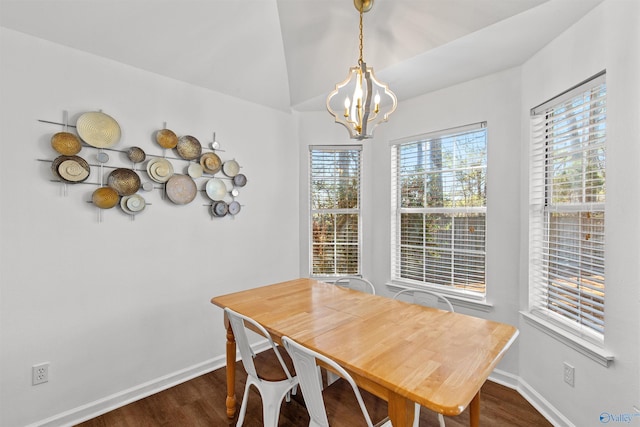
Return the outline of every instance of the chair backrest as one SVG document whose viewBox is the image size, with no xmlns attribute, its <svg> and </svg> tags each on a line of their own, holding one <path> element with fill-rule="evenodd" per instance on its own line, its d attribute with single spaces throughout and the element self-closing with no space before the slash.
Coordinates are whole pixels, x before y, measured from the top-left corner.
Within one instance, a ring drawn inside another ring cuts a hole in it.
<svg viewBox="0 0 640 427">
<path fill-rule="evenodd" d="M 396 293 L 393 297 L 393 299 L 400 299 L 404 295 L 410 296 L 413 303 L 423 305 L 437 307 L 439 301 L 440 302 L 444 303 L 450 312 L 455 312 L 452 303 L 443 295 L 433 291 L 420 289 L 407 288 Z"/>
<path fill-rule="evenodd" d="M 292 358 L 298 379 L 311 420 L 309 426 L 312 427 L 329 427 L 329 424 L 324 403 L 322 392 L 322 382 L 319 369 L 316 360 L 320 360 L 348 382 L 351 386 L 367 424 L 370 427 L 374 427 L 367 410 L 360 392 L 353 378 L 337 363 L 331 359 L 300 344 L 285 336 L 282 338 L 282 342 Z"/>
<path fill-rule="evenodd" d="M 251 324 L 252 330 L 266 338 L 276 355 L 288 379 L 293 378 L 285 363 L 276 345 L 268 332 L 265 328 L 253 319 L 236 312 L 226 307 L 224 311 L 231 325 L 243 365 L 248 375 L 258 378 L 257 373 L 253 359 L 255 355 L 250 345 L 249 338 L 246 331 L 246 323 Z"/>
<path fill-rule="evenodd" d="M 345 287 L 359 291 L 376 295 L 375 286 L 368 280 L 362 277 L 356 276 L 345 276 L 338 279 L 334 282 L 335 285 Z"/>
</svg>

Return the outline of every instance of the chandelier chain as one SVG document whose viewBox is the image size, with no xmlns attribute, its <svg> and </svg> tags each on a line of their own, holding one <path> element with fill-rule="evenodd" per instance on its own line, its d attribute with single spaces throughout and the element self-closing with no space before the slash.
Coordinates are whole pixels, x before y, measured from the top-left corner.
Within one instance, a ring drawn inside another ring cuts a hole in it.
<svg viewBox="0 0 640 427">
<path fill-rule="evenodd" d="M 360 8 L 359 29 L 359 57 L 358 64 L 362 64 L 363 62 L 363 6 L 364 2 L 363 1 Z"/>
</svg>

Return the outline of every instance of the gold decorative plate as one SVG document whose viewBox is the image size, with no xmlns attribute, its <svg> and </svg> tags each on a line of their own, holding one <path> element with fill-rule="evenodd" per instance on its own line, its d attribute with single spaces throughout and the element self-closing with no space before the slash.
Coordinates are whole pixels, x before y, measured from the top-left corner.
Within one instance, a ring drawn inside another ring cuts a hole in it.
<svg viewBox="0 0 640 427">
<path fill-rule="evenodd" d="M 171 149 L 176 147 L 178 142 L 178 138 L 176 134 L 172 131 L 168 129 L 164 129 L 156 131 L 156 142 L 163 148 Z"/>
<path fill-rule="evenodd" d="M 210 174 L 214 174 L 220 171 L 222 163 L 220 158 L 217 154 L 213 153 L 204 153 L 200 158 L 200 164 L 202 167 L 204 172 Z"/>
<path fill-rule="evenodd" d="M 128 196 L 137 192 L 141 185 L 141 181 L 137 173 L 131 169 L 119 168 L 114 170 L 109 174 L 107 182 L 109 187 L 113 188 L 121 196 Z"/>
<path fill-rule="evenodd" d="M 119 196 L 117 192 L 113 188 L 109 187 L 100 187 L 93 192 L 92 197 L 92 202 L 98 207 L 102 209 L 108 209 L 112 208 L 117 205 L 119 200 Z"/>
<path fill-rule="evenodd" d="M 188 160 L 192 160 L 196 159 L 201 156 L 202 151 L 202 147 L 199 141 L 195 137 L 188 135 L 179 137 L 176 148 L 178 153 L 183 159 Z"/>
<path fill-rule="evenodd" d="M 134 163 L 139 163 L 143 162 L 146 158 L 146 154 L 143 149 L 139 147 L 133 146 L 135 147 L 130 147 L 127 152 L 127 155 L 129 159 L 130 160 Z"/>
<path fill-rule="evenodd" d="M 80 141 L 77 136 L 71 133 L 67 132 L 58 132 L 52 136 L 51 141 L 51 145 L 54 150 L 63 155 L 71 156 L 77 154 L 81 151 L 82 145 Z"/>
</svg>

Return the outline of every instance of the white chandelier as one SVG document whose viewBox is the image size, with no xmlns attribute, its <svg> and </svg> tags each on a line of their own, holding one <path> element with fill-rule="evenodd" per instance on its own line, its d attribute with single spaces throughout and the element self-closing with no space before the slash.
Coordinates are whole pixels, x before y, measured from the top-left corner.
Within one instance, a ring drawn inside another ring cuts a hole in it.
<svg viewBox="0 0 640 427">
<path fill-rule="evenodd" d="M 327 110 L 335 117 L 335 122 L 343 125 L 348 129 L 351 138 L 360 140 L 372 138 L 375 127 L 388 120 L 388 116 L 396 110 L 397 100 L 395 94 L 389 89 L 387 84 L 379 82 L 374 75 L 373 68 L 367 66 L 363 59 L 363 13 L 368 11 L 372 8 L 374 0 L 354 0 L 354 4 L 360 15 L 359 36 L 359 54 L 358 65 L 350 68 L 347 79 L 336 85 L 334 90 L 330 93 L 327 99 Z"/>
</svg>

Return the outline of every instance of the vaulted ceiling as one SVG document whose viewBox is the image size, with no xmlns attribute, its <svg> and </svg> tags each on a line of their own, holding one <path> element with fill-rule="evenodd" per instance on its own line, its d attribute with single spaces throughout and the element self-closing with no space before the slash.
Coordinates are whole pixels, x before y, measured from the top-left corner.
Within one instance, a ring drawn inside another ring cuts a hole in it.
<svg viewBox="0 0 640 427">
<path fill-rule="evenodd" d="M 5 27 L 162 75 L 280 110 L 319 110 L 324 108 L 324 100 L 335 84 L 345 78 L 349 67 L 358 64 L 358 12 L 350 0 L 0 0 L 0 25 Z M 421 94 L 520 64 L 603 0 L 375 0 L 373 9 L 364 15 L 364 58 L 368 65 L 373 66 L 379 79 L 389 84 L 400 101 Z"/>
</svg>

